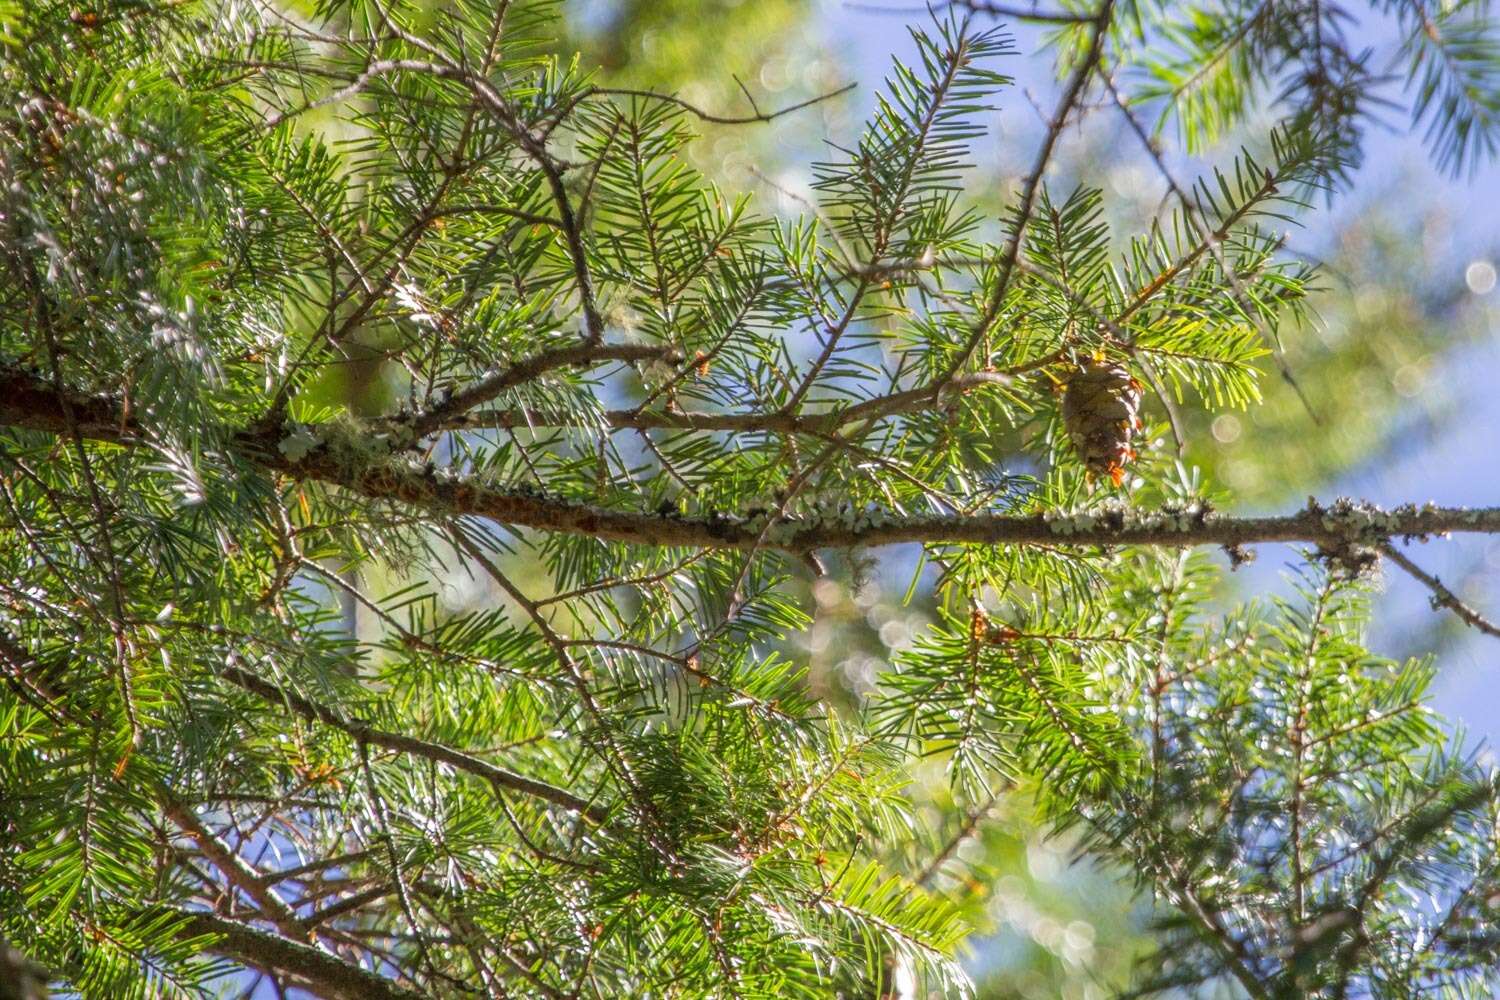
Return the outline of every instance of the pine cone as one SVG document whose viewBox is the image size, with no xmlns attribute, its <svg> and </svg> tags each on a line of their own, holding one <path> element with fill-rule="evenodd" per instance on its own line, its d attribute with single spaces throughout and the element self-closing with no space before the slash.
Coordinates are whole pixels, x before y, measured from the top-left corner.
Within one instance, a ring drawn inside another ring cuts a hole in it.
<svg viewBox="0 0 1500 1000">
<path fill-rule="evenodd" d="M 1142 399 L 1141 385 L 1123 365 L 1113 362 L 1088 360 L 1067 379 L 1062 404 L 1062 417 L 1073 445 L 1085 467 L 1092 473 L 1109 476 L 1117 487 L 1122 482 L 1124 467 L 1136 454 L 1131 444 L 1134 433 L 1142 426 L 1139 415 Z"/>
</svg>

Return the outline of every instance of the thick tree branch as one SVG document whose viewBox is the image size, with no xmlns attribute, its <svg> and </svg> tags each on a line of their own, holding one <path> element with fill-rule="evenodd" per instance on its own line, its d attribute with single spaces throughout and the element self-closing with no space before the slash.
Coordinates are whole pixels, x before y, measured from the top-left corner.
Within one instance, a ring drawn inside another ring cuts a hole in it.
<svg viewBox="0 0 1500 1000">
<path fill-rule="evenodd" d="M 356 459 L 340 450 L 337 439 L 322 441 L 295 459 L 281 450 L 279 437 L 267 429 L 242 434 L 235 440 L 243 454 L 263 467 L 298 479 L 321 481 L 371 498 L 408 504 L 441 514 L 482 516 L 513 526 L 644 545 L 749 550 L 765 547 L 799 555 L 824 548 L 866 548 L 900 544 L 1001 544 L 1081 547 L 1139 545 L 1179 548 L 1303 542 L 1337 552 L 1354 545 L 1377 547 L 1388 539 L 1451 533 L 1500 533 L 1500 507 L 1470 508 L 1407 505 L 1386 511 L 1372 505 L 1342 501 L 1278 516 L 1229 516 L 1198 509 L 1148 511 L 1109 506 L 1083 513 L 1047 512 L 1024 515 L 985 513 L 935 515 L 897 514 L 878 509 L 786 515 L 767 530 L 767 515 L 710 514 L 686 516 L 603 507 L 529 489 L 497 485 L 476 477 L 454 476 L 398 458 Z M 14 369 L 0 369 L 0 424 L 63 434 L 67 426 L 61 403 L 45 379 Z M 68 399 L 85 437 L 127 444 L 135 438 L 134 427 L 113 399 L 74 392 Z"/>
<path fill-rule="evenodd" d="M 783 516 L 766 532 L 765 516 L 714 514 L 690 517 L 607 508 L 532 491 L 489 485 L 476 480 L 430 474 L 411 466 L 388 463 L 349 473 L 322 453 L 298 462 L 267 462 L 291 475 L 329 482 L 373 498 L 393 500 L 449 514 L 482 516 L 511 525 L 639 544 L 748 550 L 761 546 L 798 554 L 825 548 L 866 548 L 900 544 L 1003 544 L 1067 546 L 1144 545 L 1178 548 L 1208 545 L 1237 546 L 1270 542 L 1307 542 L 1338 551 L 1350 544 L 1375 544 L 1388 538 L 1458 532 L 1500 533 L 1500 508 L 1402 507 L 1389 512 L 1362 503 L 1329 510 L 1316 506 L 1281 516 L 1245 517 L 1175 511 L 1138 511 L 1120 508 L 1088 513 L 900 515 L 881 510 Z"/>
<path fill-rule="evenodd" d="M 1108 506 L 1085 512 L 1042 512 L 1026 515 L 987 513 L 929 515 L 892 513 L 878 508 L 780 516 L 768 527 L 768 514 L 742 516 L 714 512 L 695 516 L 628 510 L 581 502 L 531 489 L 492 485 L 477 478 L 448 475 L 396 461 L 376 462 L 363 469 L 350 469 L 326 449 L 318 449 L 296 462 L 277 455 L 262 455 L 263 464 L 292 476 L 331 483 L 372 498 L 391 500 L 450 515 L 477 515 L 510 525 L 645 545 L 750 550 L 762 547 L 798 554 L 826 548 L 868 548 L 902 544 L 1003 544 L 1068 546 L 1142 545 L 1181 548 L 1211 545 L 1231 547 L 1272 542 L 1306 542 L 1338 553 L 1353 545 L 1373 546 L 1391 538 L 1425 536 L 1454 532 L 1500 533 L 1500 507 L 1468 508 L 1406 505 L 1387 511 L 1368 504 L 1340 501 L 1327 508 L 1312 502 L 1300 512 L 1273 516 L 1228 516 L 1194 508 L 1152 511 Z"/>
<path fill-rule="evenodd" d="M 47 970 L 33 962 L 23 953 L 13 947 L 4 939 L 0 937 L 0 1000 L 47 1000 Z"/>
<path fill-rule="evenodd" d="M 80 392 L 60 392 L 40 374 L 11 366 L 0 366 L 0 423 L 61 435 L 70 433 L 69 415 L 70 411 L 79 432 L 86 439 L 116 441 L 129 437 L 131 423 L 121 401 L 111 397 Z"/>
<path fill-rule="evenodd" d="M 205 912 L 191 911 L 173 907 L 174 911 L 186 920 L 180 933 L 185 937 L 212 936 L 217 939 L 210 950 L 248 965 L 296 977 L 319 996 L 332 1000 L 421 1000 L 422 994 L 399 985 L 383 977 L 309 946 Z"/>
</svg>

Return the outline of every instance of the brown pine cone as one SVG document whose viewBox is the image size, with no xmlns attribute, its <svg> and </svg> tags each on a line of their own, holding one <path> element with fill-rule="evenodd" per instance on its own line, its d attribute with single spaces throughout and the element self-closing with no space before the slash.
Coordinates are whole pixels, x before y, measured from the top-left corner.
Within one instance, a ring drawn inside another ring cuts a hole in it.
<svg viewBox="0 0 1500 1000">
<path fill-rule="evenodd" d="M 1074 448 L 1087 470 L 1098 475 L 1108 475 L 1117 487 L 1122 481 L 1125 466 L 1136 454 L 1131 444 L 1134 433 L 1141 427 L 1142 387 L 1125 366 L 1114 362 L 1087 360 L 1066 379 L 1062 405 L 1063 420 Z"/>
</svg>

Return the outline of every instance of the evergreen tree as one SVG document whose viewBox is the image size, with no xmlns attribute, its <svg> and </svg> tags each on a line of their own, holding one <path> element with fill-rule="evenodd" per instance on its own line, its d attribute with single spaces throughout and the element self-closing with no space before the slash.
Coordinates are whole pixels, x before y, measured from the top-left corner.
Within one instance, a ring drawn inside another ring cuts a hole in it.
<svg viewBox="0 0 1500 1000">
<path fill-rule="evenodd" d="M 1405 553 L 1412 539 L 1500 530 L 1500 511 L 1333 502 L 1255 518 L 1178 460 L 1171 439 L 1202 425 L 1182 416 L 1257 406 L 1266 371 L 1297 385 L 1281 345 L 1304 336 L 1319 271 L 1285 252 L 1281 229 L 1349 186 L 1372 112 L 1402 99 L 1443 168 L 1471 170 L 1500 139 L 1500 35 L 1479 3 L 1371 3 L 1400 33 L 1406 77 L 1388 81 L 1347 39 L 1348 9 L 1328 2 L 1019 6 L 971 0 L 930 16 L 859 137 L 834 137 L 802 217 L 781 219 L 702 179 L 685 156 L 698 123 L 766 129 L 801 106 L 724 111 L 669 93 L 607 86 L 554 53 L 555 5 L 537 0 L 323 0 L 311 10 L 259 0 L 0 0 L 0 931 L 0 996 L 36 994 L 39 977 L 88 997 L 237 995 L 264 988 L 320 997 L 904 997 L 965 994 L 965 910 L 933 878 L 955 868 L 996 803 L 1019 793 L 1154 906 L 1153 943 L 1128 988 L 1137 994 L 1339 997 L 1485 996 L 1500 984 L 1500 787 L 1462 739 L 1425 708 L 1434 663 L 1383 659 L 1364 648 L 1367 577 L 1394 565 L 1475 629 L 1500 632 Z M 887 570 L 871 553 L 902 544 L 919 555 L 907 590 L 935 619 L 849 699 L 819 691 L 793 649 L 821 592 Z M 963 192 L 971 145 L 1009 91 L 1007 18 L 1047 24 L 1061 81 L 1030 171 L 1001 219 L 983 217 Z M 1101 190 L 1045 183 L 1060 136 L 1087 114 L 1117 114 L 1156 163 L 1172 197 L 1143 232 L 1112 232 Z M 1221 610 L 1214 548 L 1238 562 L 1266 541 L 1305 544 L 1308 562 L 1296 598 Z M 937 834 L 906 786 L 928 762 L 942 768 L 963 823 Z M 1240 136 L 1240 152 L 1182 177 L 1170 136 L 1196 156 Z"/>
</svg>

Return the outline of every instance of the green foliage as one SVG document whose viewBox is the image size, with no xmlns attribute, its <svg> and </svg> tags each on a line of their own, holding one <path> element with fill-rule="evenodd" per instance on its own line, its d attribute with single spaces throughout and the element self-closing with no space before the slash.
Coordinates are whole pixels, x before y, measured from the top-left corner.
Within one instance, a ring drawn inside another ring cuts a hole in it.
<svg viewBox="0 0 1500 1000">
<path fill-rule="evenodd" d="M 1161 104 L 1161 125 L 1174 121 L 1190 151 L 1199 152 L 1249 122 L 1267 95 L 1294 108 L 1305 127 L 1333 136 L 1352 154 L 1359 148 L 1367 115 L 1391 106 L 1407 105 L 1414 125 L 1422 126 L 1436 163 L 1455 175 L 1472 169 L 1495 150 L 1497 125 L 1494 82 L 1500 69 L 1500 41 L 1486 0 L 1471 0 L 1433 5 L 1420 0 L 1379 0 L 1370 6 L 1387 17 L 1401 38 L 1398 66 L 1404 71 L 1405 92 L 1386 96 L 1387 68 L 1361 38 L 1377 30 L 1343 4 L 1316 2 L 1273 3 L 1256 0 L 1142 6 L 1141 29 L 1154 43 L 1128 62 L 1142 77 L 1139 100 Z"/>
<path fill-rule="evenodd" d="M 703 179 L 688 154 L 704 109 L 679 95 L 612 89 L 553 52 L 554 4 L 529 0 L 432 4 L 329 0 L 296 17 L 275 6 L 126 3 L 1 5 L 0 378 L 15 400 L 0 402 L 0 930 L 83 996 L 203 996 L 244 987 L 254 975 L 320 996 L 870 996 L 968 993 L 960 952 L 981 923 L 962 891 L 964 845 L 1003 796 L 1021 787 L 1048 824 L 1160 902 L 1156 944 L 1134 978 L 1143 992 L 1234 979 L 1252 996 L 1405 996 L 1438 984 L 1477 992 L 1491 982 L 1494 782 L 1421 706 L 1433 666 L 1385 662 L 1361 648 L 1358 587 L 1319 570 L 1301 601 L 1210 617 L 1211 570 L 1195 556 L 1078 545 L 1068 532 L 1153 510 L 1191 532 L 1218 498 L 1163 447 L 1163 427 L 1121 428 L 1141 451 L 1115 485 L 1091 479 L 1062 431 L 1058 390 L 1092 357 L 1121 365 L 1167 401 L 1214 413 L 1259 402 L 1262 357 L 1302 331 L 1318 278 L 1273 233 L 1348 174 L 1359 118 L 1317 89 L 1278 126 L 1190 186 L 1142 232 L 1118 232 L 1098 188 L 1048 189 L 1043 155 L 1019 205 L 987 221 L 964 194 L 971 146 L 1006 87 L 1007 33 L 949 16 L 916 33 L 913 66 L 896 66 L 866 131 L 819 163 L 806 215 L 775 219 Z M 911 622 L 895 664 L 839 699 L 788 642 L 816 628 L 800 587 L 832 604 L 820 556 L 786 543 L 785 524 L 899 524 L 934 512 L 1051 525 L 1043 542 L 929 544 L 912 577 L 932 620 Z M 1291 45 L 1282 13 L 1233 22 L 1146 8 L 1060 33 L 1061 62 L 1082 82 L 1166 38 L 1182 53 L 1169 104 L 1195 145 L 1243 122 L 1259 84 L 1254 49 Z M 1424 55 L 1416 111 L 1450 166 L 1486 149 L 1482 77 L 1451 91 Z M 926 758 L 952 776 L 941 808 L 972 817 L 936 839 L 930 790 L 911 783 Z M 727 543 L 684 542 L 689 515 Z"/>
<path fill-rule="evenodd" d="M 1429 661 L 1394 662 L 1370 655 L 1358 640 L 1368 609 L 1359 592 L 1321 573 L 1306 580 L 1297 600 L 1214 627 L 1202 623 L 1202 635 L 1180 659 L 1141 662 L 1131 716 L 1150 734 L 1142 775 L 1107 807 L 1059 817 L 1085 831 L 1085 841 L 1127 859 L 1135 872 L 1178 910 L 1161 921 L 1163 960 L 1144 988 L 1154 990 L 1233 978 L 1251 996 L 1409 996 L 1439 987 L 1457 996 L 1484 996 L 1494 987 L 1492 921 L 1486 912 L 1496 870 L 1494 776 L 1475 766 L 1456 741 L 1452 748 L 1423 702 L 1435 671 Z M 1144 578 L 1176 596 L 1172 614 L 1195 617 L 1181 565 Z"/>
</svg>

